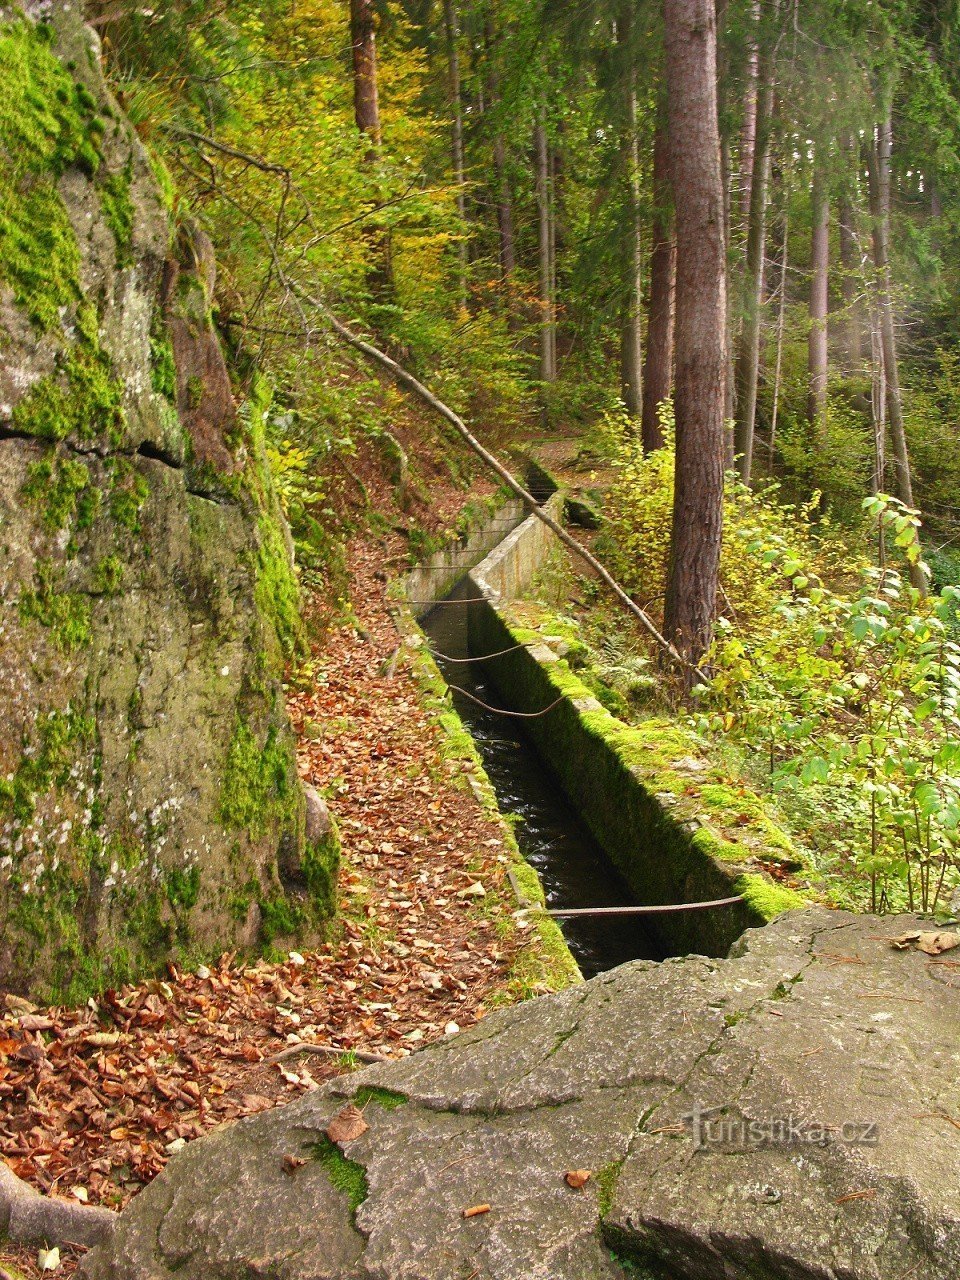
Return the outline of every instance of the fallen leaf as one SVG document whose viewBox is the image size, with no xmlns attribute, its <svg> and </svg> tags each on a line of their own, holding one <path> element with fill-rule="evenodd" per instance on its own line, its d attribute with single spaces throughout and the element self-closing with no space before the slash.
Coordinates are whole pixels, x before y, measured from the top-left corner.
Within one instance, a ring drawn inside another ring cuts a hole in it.
<svg viewBox="0 0 960 1280">
<path fill-rule="evenodd" d="M 41 1271 L 55 1271 L 60 1267 L 61 1261 L 59 1249 L 57 1246 L 50 1249 L 40 1249 L 37 1258 L 37 1265 Z"/>
<path fill-rule="evenodd" d="M 919 940 L 921 936 L 920 930 L 899 935 L 891 940 L 891 946 L 897 949 L 906 949 Z"/>
<path fill-rule="evenodd" d="M 338 1145 L 350 1142 L 361 1136 L 369 1127 L 361 1112 L 353 1103 L 345 1105 L 327 1127 L 326 1132 L 328 1139 Z"/>
<path fill-rule="evenodd" d="M 486 896 L 486 891 L 483 885 L 479 882 L 475 882 L 466 888 L 458 891 L 457 896 L 461 898 L 481 898 Z"/>
<path fill-rule="evenodd" d="M 297 1170 L 305 1165 L 305 1159 L 288 1154 L 286 1154 L 282 1157 L 281 1166 L 284 1172 L 291 1176 L 295 1174 Z"/>
<path fill-rule="evenodd" d="M 490 1204 L 480 1204 L 463 1210 L 463 1217 L 467 1219 L 487 1214 L 492 1210 Z"/>
<path fill-rule="evenodd" d="M 565 1180 L 570 1187 L 577 1189 L 581 1188 L 588 1182 L 592 1175 L 592 1171 L 580 1169 L 567 1171 L 565 1175 Z"/>
<path fill-rule="evenodd" d="M 921 933 L 917 945 L 917 949 L 929 955 L 935 956 L 960 946 L 960 934 L 936 931 Z"/>
</svg>

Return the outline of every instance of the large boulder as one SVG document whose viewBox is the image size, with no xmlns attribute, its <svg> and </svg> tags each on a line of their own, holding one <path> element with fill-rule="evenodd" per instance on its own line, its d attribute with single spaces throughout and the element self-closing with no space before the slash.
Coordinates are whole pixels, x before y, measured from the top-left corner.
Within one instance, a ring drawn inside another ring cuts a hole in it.
<svg viewBox="0 0 960 1280">
<path fill-rule="evenodd" d="M 81 5 L 38 0 L 24 6 L 0 3 L 0 477 L 0 987 L 75 1000 L 175 957 L 242 947 L 316 929 L 329 910 L 334 856 L 304 846 L 304 804 L 282 692 L 282 662 L 297 628 L 297 591 L 287 532 L 270 482 L 262 438 L 263 395 L 239 412 L 210 314 L 212 270 L 208 240 L 192 225 L 174 232 L 163 180 L 103 83 L 96 37 L 81 21 Z M 310 868 L 305 884 L 284 884 L 280 863 Z"/>
<path fill-rule="evenodd" d="M 491 1015 L 476 1027 L 397 1063 L 342 1078 L 286 1107 L 240 1122 L 190 1146 L 124 1211 L 112 1241 L 87 1258 L 88 1280 L 322 1280 L 590 1280 L 640 1274 L 686 1280 L 942 1280 L 960 1273 L 960 969 L 911 949 L 892 949 L 890 939 L 922 925 L 908 918 L 882 920 L 816 909 L 793 913 L 744 937 L 731 958 L 635 962 L 575 988 Z M 361 1108 L 368 1129 L 337 1146 L 324 1131 L 350 1099 Z M 585 1186 L 571 1186 L 567 1172 L 591 1171 Z"/>
</svg>

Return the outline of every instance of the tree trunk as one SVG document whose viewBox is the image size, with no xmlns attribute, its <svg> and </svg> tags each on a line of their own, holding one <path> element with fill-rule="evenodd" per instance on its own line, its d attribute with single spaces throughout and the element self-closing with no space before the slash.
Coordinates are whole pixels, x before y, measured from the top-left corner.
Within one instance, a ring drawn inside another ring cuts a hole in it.
<svg viewBox="0 0 960 1280">
<path fill-rule="evenodd" d="M 862 374 L 863 356 L 863 316 L 859 298 L 862 278 L 860 249 L 857 228 L 859 150 L 855 136 L 851 133 L 847 137 L 844 144 L 847 155 L 845 178 L 838 211 L 840 259 L 842 275 L 841 288 L 844 306 L 844 325 L 846 372 L 850 377 Z"/>
<path fill-rule="evenodd" d="M 773 390 L 773 402 L 770 428 L 769 447 L 769 461 L 772 469 L 774 460 L 780 398 L 786 318 L 787 286 L 789 251 L 789 192 L 784 201 L 782 253 L 781 260 L 780 285 L 775 368 Z"/>
<path fill-rule="evenodd" d="M 734 463 L 734 433 L 731 425 L 735 414 L 735 384 L 733 362 L 733 321 L 728 304 L 724 336 L 726 360 L 724 416 L 724 465 L 726 470 L 732 470 Z M 733 171 L 729 133 L 725 128 L 720 135 L 720 157 L 724 220 L 723 224 L 725 261 L 729 260 L 732 237 L 732 193 Z M 718 42 L 717 65 L 717 85 L 718 105 L 724 101 L 729 67 L 725 40 Z M 727 0 L 715 0 L 716 27 L 718 32 L 724 31 L 729 4 Z"/>
<path fill-rule="evenodd" d="M 515 271 L 516 261 L 512 201 L 507 165 L 505 140 L 501 134 L 494 139 L 494 165 L 497 183 L 497 213 L 500 242 L 500 263 L 502 279 L 505 283 L 511 279 Z"/>
<path fill-rule="evenodd" d="M 458 214 L 462 225 L 461 236 L 457 248 L 459 263 L 459 289 L 461 302 L 465 302 L 467 289 L 468 244 L 465 238 L 466 222 L 466 199 L 460 66 L 459 55 L 459 20 L 455 0 L 444 0 L 444 10 L 448 60 L 449 87 L 452 116 L 452 155 Z"/>
<path fill-rule="evenodd" d="M 501 278 L 504 284 L 510 281 L 515 272 L 516 260 L 512 196 L 508 169 L 506 141 L 501 132 L 496 134 L 493 144 L 493 156 L 496 191 L 495 195 L 499 236 Z M 484 41 L 488 63 L 487 92 L 490 107 L 495 107 L 499 99 L 499 78 L 495 57 L 493 30 L 489 19 L 484 27 Z"/>
<path fill-rule="evenodd" d="M 887 414 L 893 451 L 898 497 L 908 507 L 914 507 L 911 471 L 903 414 L 903 400 L 900 382 L 893 305 L 891 293 L 890 248 L 892 110 L 889 95 L 884 103 L 880 121 L 876 129 L 873 146 L 868 148 L 868 172 L 874 256 L 877 280 L 877 304 L 879 313 Z M 921 590 L 926 590 L 926 578 L 919 566 L 912 565 L 910 576 L 914 586 Z"/>
<path fill-rule="evenodd" d="M 654 142 L 653 171 L 653 193 L 654 207 L 650 264 L 650 291 L 648 315 L 646 361 L 643 374 L 642 441 L 645 454 L 661 447 L 664 442 L 659 416 L 660 404 L 669 398 L 672 388 L 675 253 L 673 208 L 669 180 L 669 140 L 665 124 L 659 121 Z"/>
<path fill-rule="evenodd" d="M 817 157 L 812 190 L 811 284 L 809 305 L 808 368 L 808 418 L 818 437 L 822 440 L 826 431 L 826 419 L 828 376 L 828 305 L 830 201 L 822 164 Z"/>
<path fill-rule="evenodd" d="M 370 156 L 375 157 L 382 142 L 378 100 L 376 39 L 376 20 L 373 0 L 350 0 L 351 31 L 355 120 L 360 132 L 368 136 L 371 144 Z"/>
<path fill-rule="evenodd" d="M 627 170 L 628 239 L 629 245 L 625 258 L 626 275 L 621 330 L 621 394 L 629 419 L 637 426 L 641 426 L 643 403 L 642 370 L 642 262 L 643 226 L 640 184 L 640 166 L 636 72 L 631 60 L 627 73 L 625 97 L 627 132 L 623 148 Z M 622 46 L 629 46 L 632 20 L 632 2 L 623 6 L 617 24 L 617 39 Z"/>
<path fill-rule="evenodd" d="M 760 360 L 761 320 L 763 298 L 767 210 L 770 172 L 770 156 L 775 74 L 776 32 L 772 30 L 766 37 L 756 67 L 753 166 L 751 178 L 744 288 L 744 312 L 736 368 L 736 409 L 735 452 L 738 457 L 741 478 L 749 485 L 751 479 Z M 774 21 L 779 7 L 777 2 L 773 7 Z"/>
<path fill-rule="evenodd" d="M 862 369 L 862 320 L 859 301 L 860 256 L 855 226 L 856 222 L 855 208 L 850 193 L 844 193 L 839 205 L 840 258 L 842 273 L 842 294 L 844 303 L 846 362 L 848 375 L 858 375 Z"/>
<path fill-rule="evenodd" d="M 369 167 L 374 170 L 378 163 L 382 138 L 378 100 L 376 33 L 376 18 L 373 0 L 350 0 L 350 10 L 355 121 L 360 132 L 370 140 L 366 160 Z M 390 229 L 373 216 L 367 222 L 364 233 L 369 249 L 369 265 L 367 269 L 367 281 L 372 297 L 380 303 L 391 301 L 394 291 Z"/>
<path fill-rule="evenodd" d="M 760 73 L 759 39 L 757 33 L 761 15 L 758 0 L 754 0 L 751 9 L 751 20 L 753 31 L 749 40 L 749 50 L 746 74 L 746 88 L 744 98 L 744 110 L 740 138 L 739 162 L 740 178 L 740 214 L 745 221 L 749 222 L 754 178 L 757 171 L 755 153 L 759 125 L 760 97 L 762 93 L 762 81 Z"/>
<path fill-rule="evenodd" d="M 723 501 L 726 280 L 723 185 L 721 172 L 717 103 L 715 10 L 713 0 L 664 0 L 666 67 L 671 148 L 670 165 L 676 214 L 677 256 L 675 341 L 676 357 L 676 468 L 670 567 L 665 608 L 665 633 L 687 659 L 697 664 L 711 643 L 717 591 L 722 530 Z"/>
<path fill-rule="evenodd" d="M 548 192 L 549 234 L 548 239 L 549 253 L 550 309 L 551 314 L 550 337 L 550 359 L 551 379 L 556 380 L 558 372 L 557 343 L 557 303 L 558 293 L 557 270 L 557 201 L 559 158 L 557 151 L 548 145 Z"/>
<path fill-rule="evenodd" d="M 539 295 L 540 311 L 539 334 L 540 356 L 540 381 L 546 385 L 554 381 L 553 357 L 553 337 L 555 325 L 553 302 L 551 260 L 551 214 L 549 156 L 545 122 L 545 113 L 542 108 L 534 132 L 534 146 L 536 169 L 536 185 L 539 220 Z"/>
</svg>

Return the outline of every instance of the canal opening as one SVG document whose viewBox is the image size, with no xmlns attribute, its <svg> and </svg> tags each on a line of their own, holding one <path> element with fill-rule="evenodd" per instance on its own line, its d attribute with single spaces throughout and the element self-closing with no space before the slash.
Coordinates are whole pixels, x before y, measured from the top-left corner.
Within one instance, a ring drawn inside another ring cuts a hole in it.
<svg viewBox="0 0 960 1280">
<path fill-rule="evenodd" d="M 486 663 L 469 652 L 468 601 L 476 591 L 468 578 L 419 620 L 462 721 L 473 737 L 503 813 L 519 818 L 515 830 L 520 851 L 541 879 L 548 908 L 561 909 L 636 905 L 637 899 L 578 814 L 560 784 L 524 732 L 522 721 L 487 709 L 473 700 L 477 699 L 491 707 L 503 706 L 502 697 L 485 674 Z M 570 950 L 586 978 L 637 958 L 661 960 L 667 952 L 639 916 L 583 918 L 559 921 Z"/>
</svg>

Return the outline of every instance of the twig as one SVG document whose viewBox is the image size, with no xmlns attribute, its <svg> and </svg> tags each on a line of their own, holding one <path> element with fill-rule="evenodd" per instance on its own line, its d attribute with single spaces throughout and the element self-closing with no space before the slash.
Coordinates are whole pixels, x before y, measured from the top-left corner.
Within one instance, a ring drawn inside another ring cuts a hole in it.
<svg viewBox="0 0 960 1280">
<path fill-rule="evenodd" d="M 868 1188 L 862 1190 L 849 1193 L 836 1199 L 834 1203 L 838 1205 L 857 1200 L 873 1200 L 876 1196 L 876 1188 Z"/>
<path fill-rule="evenodd" d="M 366 1051 L 332 1046 L 326 1046 L 308 1043 L 292 1046 L 274 1057 L 265 1061 L 265 1065 L 275 1065 L 303 1053 L 315 1055 L 342 1056 L 351 1055 L 360 1061 L 368 1063 L 390 1062 L 394 1060 L 385 1056 Z"/>
<path fill-rule="evenodd" d="M 338 336 L 368 358 L 378 364 L 451 424 L 463 440 L 499 477 L 530 511 L 556 535 L 562 543 L 592 569 L 625 607 L 640 623 L 661 649 L 680 665 L 702 677 L 703 673 L 680 654 L 676 648 L 659 630 L 651 618 L 636 603 L 589 550 L 538 504 L 536 500 L 498 459 L 486 449 L 458 415 L 392 358 L 356 334 L 298 284 L 288 278 L 288 284 L 300 298 L 318 311 Z"/>
<path fill-rule="evenodd" d="M 935 1112 L 931 1113 L 922 1113 L 913 1115 L 912 1118 L 920 1120 L 935 1119 L 944 1120 L 958 1129 L 960 1129 L 960 1120 L 948 1114 L 941 1112 Z"/>
</svg>

